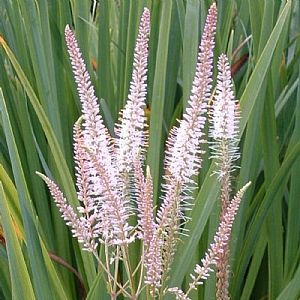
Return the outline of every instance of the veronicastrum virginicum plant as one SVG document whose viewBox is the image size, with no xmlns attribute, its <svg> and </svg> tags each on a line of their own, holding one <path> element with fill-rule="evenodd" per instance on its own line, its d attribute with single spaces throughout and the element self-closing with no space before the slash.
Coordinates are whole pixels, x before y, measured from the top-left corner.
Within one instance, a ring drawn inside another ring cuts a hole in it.
<svg viewBox="0 0 300 300">
<path fill-rule="evenodd" d="M 201 144 L 205 142 L 203 131 L 208 110 L 208 101 L 211 97 L 213 62 L 213 53 L 217 16 L 216 4 L 209 9 L 199 50 L 198 61 L 188 106 L 179 125 L 171 130 L 167 144 L 162 202 L 155 217 L 153 213 L 152 184 L 151 171 L 145 164 L 147 145 L 147 129 L 145 111 L 146 106 L 148 41 L 150 26 L 150 12 L 146 7 L 142 16 L 134 54 L 133 74 L 127 102 L 120 115 L 120 122 L 115 127 L 116 139 L 110 136 L 101 116 L 97 99 L 73 32 L 66 26 L 65 33 L 68 50 L 82 106 L 82 115 L 74 127 L 74 158 L 76 166 L 76 180 L 78 200 L 82 203 L 76 210 L 69 205 L 63 194 L 55 183 L 46 176 L 39 174 L 46 183 L 67 225 L 71 227 L 73 235 L 83 246 L 83 250 L 93 253 L 100 266 L 110 294 L 113 300 L 120 294 L 132 299 L 137 299 L 142 292 L 149 298 L 162 297 L 168 292 L 175 294 L 177 299 L 189 299 L 188 294 L 208 277 L 214 264 L 217 269 L 217 299 L 229 299 L 228 288 L 228 274 L 229 240 L 232 226 L 240 201 L 249 184 L 245 185 L 231 200 L 231 173 L 235 168 L 234 162 L 239 157 L 238 148 L 238 127 L 239 117 L 238 104 L 233 95 L 229 64 L 225 55 L 220 56 L 218 64 L 218 79 L 216 92 L 210 112 L 211 129 L 210 134 L 214 142 L 211 143 L 212 155 L 216 163 L 216 172 L 221 183 L 221 193 L 222 207 L 219 227 L 210 248 L 202 260 L 202 264 L 195 267 L 189 289 L 185 292 L 176 287 L 167 288 L 168 275 L 183 225 L 189 220 L 185 215 L 185 209 L 190 209 L 193 200 L 192 190 L 197 186 L 193 179 L 198 173 L 201 166 Z M 142 252 L 138 266 L 134 269 L 130 262 L 130 256 L 129 245 L 139 239 L 142 244 Z M 122 262 L 127 274 L 124 283 L 118 279 L 118 267 Z M 103 247 L 105 253 L 102 260 L 99 254 L 99 247 Z M 137 224 L 132 224 L 132 218 L 133 214 L 137 216 Z M 137 287 L 133 282 L 139 282 Z"/>
</svg>

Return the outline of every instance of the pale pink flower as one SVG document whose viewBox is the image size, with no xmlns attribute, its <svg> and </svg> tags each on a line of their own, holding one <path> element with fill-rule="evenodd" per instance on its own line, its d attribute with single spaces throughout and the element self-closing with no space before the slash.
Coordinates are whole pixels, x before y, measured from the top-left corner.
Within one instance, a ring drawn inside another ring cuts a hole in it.
<svg viewBox="0 0 300 300">
<path fill-rule="evenodd" d="M 239 125 L 240 115 L 238 103 L 234 96 L 230 67 L 227 58 L 225 54 L 221 54 L 219 58 L 218 65 L 219 74 L 218 72 L 216 92 L 211 112 L 211 122 L 212 124 L 210 134 L 214 140 L 211 144 L 212 152 L 212 158 L 216 158 L 218 168 L 217 172 L 221 178 L 227 171 L 231 172 L 235 167 L 232 163 L 239 158 L 239 154 L 237 145 L 239 133 Z"/>
<path fill-rule="evenodd" d="M 161 238 L 152 239 L 152 244 L 164 240 L 163 247 L 160 251 L 162 257 L 161 271 L 163 283 L 166 279 L 177 244 L 180 227 L 186 220 L 182 211 L 189 206 L 191 183 L 193 184 L 192 176 L 198 174 L 201 163 L 200 153 L 204 152 L 200 149 L 200 145 L 203 141 L 203 129 L 206 118 L 207 104 L 210 94 L 212 79 L 214 41 L 216 29 L 217 13 L 216 5 L 214 3 L 209 9 L 199 49 L 198 60 L 190 98 L 188 102 L 189 106 L 185 112 L 178 128 L 173 128 L 170 133 L 167 143 L 167 148 L 165 162 L 165 170 L 166 170 L 163 201 L 157 213 L 157 231 Z M 154 275 L 154 267 L 157 274 L 157 266 L 149 264 L 147 272 Z M 148 255 L 155 261 L 156 251 Z M 152 280 L 153 284 L 158 284 L 159 277 Z M 150 244 L 150 249 L 155 249 L 159 246 Z"/>
<path fill-rule="evenodd" d="M 148 166 L 146 172 L 146 179 L 144 175 L 140 166 L 139 171 L 141 172 L 137 173 L 136 172 L 135 181 L 138 187 L 137 195 L 138 217 L 139 217 L 138 222 L 139 236 L 143 241 L 144 247 L 146 252 L 148 251 L 156 226 L 154 221 L 153 212 L 153 184 L 151 174 Z M 140 163 L 137 158 L 137 163 L 140 164 Z"/>
<path fill-rule="evenodd" d="M 238 107 L 238 101 L 234 98 L 233 86 L 231 76 L 231 72 L 228 60 L 225 54 L 221 54 L 218 61 L 218 69 L 217 86 L 211 113 L 211 125 L 210 135 L 215 140 L 211 142 L 212 155 L 211 158 L 215 158 L 216 169 L 215 173 L 218 174 L 221 185 L 221 195 L 222 207 L 220 215 L 220 223 L 224 222 L 230 201 L 231 185 L 231 172 L 237 167 L 232 163 L 239 158 L 239 150 L 237 145 L 239 141 L 239 123 L 240 117 Z M 229 256 L 230 254 L 229 241 L 223 245 L 222 251 L 219 254 L 219 258 L 217 262 L 217 298 L 226 300 L 230 298 L 228 289 L 229 281 Z"/>
<path fill-rule="evenodd" d="M 206 280 L 214 270 L 212 267 L 217 264 L 220 254 L 222 254 L 225 245 L 227 245 L 229 241 L 233 223 L 240 203 L 244 194 L 249 186 L 250 186 L 251 182 L 249 182 L 239 190 L 236 195 L 232 200 L 229 205 L 226 213 L 223 220 L 220 224 L 216 233 L 214 237 L 214 241 L 211 245 L 209 250 L 206 252 L 205 256 L 201 261 L 203 265 L 196 265 L 194 271 L 195 275 L 193 274 L 190 275 L 193 281 L 189 284 L 189 288 L 185 294 L 186 297 L 193 289 L 197 289 L 197 285 L 202 285 L 204 280 Z M 179 299 L 185 299 L 182 292 L 172 288 L 168 290 L 178 295 Z"/>
<path fill-rule="evenodd" d="M 92 252 L 97 248 L 97 244 L 95 241 L 95 234 L 93 231 L 92 223 L 91 225 L 90 220 L 83 217 L 79 217 L 74 210 L 70 205 L 68 205 L 67 201 L 63 194 L 55 183 L 47 177 L 41 173 L 37 173 L 45 182 L 47 185 L 54 200 L 62 215 L 62 217 L 66 222 L 66 224 L 72 228 L 73 237 L 77 237 L 79 242 L 84 244 L 83 249 Z"/>
<path fill-rule="evenodd" d="M 147 144 L 145 126 L 146 128 L 146 119 L 145 115 L 147 86 L 147 68 L 148 48 L 148 44 L 150 28 L 150 12 L 148 8 L 145 8 L 141 18 L 138 35 L 135 46 L 133 68 L 132 80 L 130 84 L 130 89 L 127 102 L 120 115 L 121 124 L 117 124 L 116 131 L 118 138 L 116 141 L 117 149 L 117 166 L 121 172 L 129 173 L 133 169 L 135 160 L 138 154 L 143 162 Z"/>
<path fill-rule="evenodd" d="M 167 143 L 168 147 L 166 158 L 166 169 L 175 180 L 184 186 L 191 181 L 191 176 L 198 174 L 201 163 L 201 159 L 199 155 L 203 153 L 199 145 L 203 142 L 203 128 L 206 120 L 205 115 L 212 85 L 213 54 L 214 44 L 214 39 L 216 30 L 217 12 L 215 2 L 209 9 L 200 46 L 200 50 L 198 56 L 198 61 L 192 87 L 190 98 L 188 102 L 189 106 L 184 114 L 179 127 L 172 130 Z"/>
</svg>

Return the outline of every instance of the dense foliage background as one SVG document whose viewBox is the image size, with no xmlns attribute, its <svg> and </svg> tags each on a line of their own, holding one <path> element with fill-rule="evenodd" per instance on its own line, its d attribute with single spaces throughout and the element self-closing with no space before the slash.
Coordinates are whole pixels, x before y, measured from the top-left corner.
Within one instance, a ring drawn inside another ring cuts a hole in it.
<svg viewBox="0 0 300 300">
<path fill-rule="evenodd" d="M 34 172 L 40 171 L 55 179 L 73 205 L 77 203 L 73 172 L 72 128 L 79 115 L 80 105 L 64 41 L 64 29 L 67 23 L 74 29 L 98 95 L 106 123 L 111 132 L 127 97 L 132 70 L 133 52 L 140 16 L 145 5 L 151 9 L 151 25 L 148 91 L 150 138 L 147 161 L 154 179 L 155 201 L 159 201 L 164 145 L 167 134 L 187 103 L 194 74 L 198 48 L 207 10 L 212 1 L 199 0 L 110 0 L 91 1 L 87 0 L 2 0 L 0 4 L 0 76 L 0 123 L 0 239 L 0 299 L 82 299 L 87 294 L 87 299 L 105 299 L 105 287 L 91 254 L 81 251 L 78 242 L 71 237 L 43 182 Z M 300 131 L 299 32 L 300 12 L 299 1 L 218 0 L 218 24 L 215 55 L 226 52 L 231 59 L 236 94 L 242 108 L 241 131 L 241 167 L 236 174 L 236 184 L 239 188 L 249 180 L 253 182 L 242 202 L 234 227 L 231 245 L 231 268 L 232 274 L 230 292 L 233 299 L 298 299 L 300 295 L 300 183 Z M 195 193 L 195 205 L 191 213 L 192 221 L 187 224 L 189 236 L 183 236 L 171 272 L 170 286 L 179 285 L 184 289 L 186 278 L 207 249 L 218 224 L 218 183 L 212 175 L 208 150 L 203 159 L 203 167 L 198 179 L 200 188 Z M 212 275 L 192 298 L 197 299 L 213 299 L 215 294 L 215 279 Z M 246 44 L 242 42 L 251 35 Z"/>
</svg>

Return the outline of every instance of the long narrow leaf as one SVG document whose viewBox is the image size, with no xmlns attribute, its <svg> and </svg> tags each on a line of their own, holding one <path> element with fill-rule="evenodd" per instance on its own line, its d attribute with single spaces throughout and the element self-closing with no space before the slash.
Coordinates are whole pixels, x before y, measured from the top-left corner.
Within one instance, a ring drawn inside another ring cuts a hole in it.
<svg viewBox="0 0 300 300">
<path fill-rule="evenodd" d="M 272 55 L 274 51 L 286 21 L 289 15 L 292 1 L 288 1 L 286 4 L 284 9 L 278 19 L 276 24 L 260 57 L 249 81 L 240 100 L 242 108 L 242 118 L 240 124 L 240 131 L 242 135 L 245 128 L 249 117 L 252 110 L 258 97 L 261 87 L 263 83 L 272 59 Z"/>
<path fill-rule="evenodd" d="M 12 165 L 21 209 L 25 232 L 25 237 L 28 248 L 29 255 L 31 263 L 31 271 L 34 279 L 33 283 L 35 292 L 38 298 L 43 296 L 41 295 L 49 295 L 50 299 L 52 294 L 48 279 L 48 275 L 46 271 L 41 251 L 41 247 L 37 231 L 37 226 L 35 218 L 35 214 L 25 180 L 23 172 L 15 142 L 5 102 L 3 97 L 2 90 L 0 90 L 0 103 L 1 113 L 4 123 L 4 128 L 6 135 L 10 157 L 12 161 Z M 39 281 L 40 278 L 44 279 Z"/>
<path fill-rule="evenodd" d="M 286 158 L 276 175 L 272 181 L 262 202 L 249 228 L 247 237 L 244 243 L 243 250 L 241 255 L 242 261 L 238 267 L 235 274 L 236 278 L 241 278 L 235 281 L 234 282 L 233 290 L 236 290 L 235 284 L 242 284 L 242 280 L 243 276 L 240 274 L 244 274 L 250 260 L 252 253 L 253 252 L 248 250 L 251 249 L 254 242 L 258 236 L 259 230 L 264 222 L 265 221 L 265 217 L 271 205 L 274 198 L 279 197 L 279 195 L 283 193 L 283 188 L 286 184 L 289 178 L 288 175 L 290 174 L 291 168 L 300 155 L 300 142 L 298 142 L 293 149 Z"/>
<path fill-rule="evenodd" d="M 2 222 L 6 236 L 9 237 L 6 242 L 7 251 L 9 263 L 11 279 L 12 287 L 12 297 L 17 300 L 26 299 L 31 300 L 35 299 L 34 291 L 32 286 L 27 268 L 24 259 L 19 241 L 15 231 L 11 217 L 2 183 L 0 183 L 0 205 L 2 218 Z"/>
</svg>

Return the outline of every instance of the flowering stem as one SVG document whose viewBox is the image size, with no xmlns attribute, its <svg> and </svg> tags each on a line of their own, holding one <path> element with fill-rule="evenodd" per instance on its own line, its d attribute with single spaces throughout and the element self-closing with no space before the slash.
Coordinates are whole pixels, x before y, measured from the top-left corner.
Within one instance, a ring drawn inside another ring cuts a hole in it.
<svg viewBox="0 0 300 300">
<path fill-rule="evenodd" d="M 236 168 L 234 162 L 239 158 L 238 145 L 238 125 L 240 117 L 239 118 L 238 104 L 234 97 L 232 86 L 230 69 L 228 60 L 225 54 L 221 54 L 218 61 L 218 73 L 216 91 L 211 119 L 212 125 L 211 131 L 210 133 L 214 141 L 211 146 L 212 150 L 212 157 L 216 159 L 217 171 L 218 176 L 221 183 L 221 196 L 222 207 L 220 215 L 220 221 L 221 223 L 225 221 L 228 206 L 230 202 L 231 182 L 231 172 Z M 228 287 L 229 283 L 229 257 L 230 251 L 229 242 L 222 244 L 222 249 L 216 262 L 217 268 L 217 299 L 227 300 L 229 297 Z"/>
<path fill-rule="evenodd" d="M 117 276 L 112 276 L 111 272 L 110 272 L 108 255 L 106 255 L 106 261 L 107 265 L 105 266 L 103 262 L 100 259 L 97 251 L 95 250 L 93 253 L 93 254 L 100 266 L 100 268 L 99 268 L 102 275 L 103 280 L 108 283 L 108 287 L 108 291 L 112 291 L 109 293 L 112 295 L 116 293 L 116 287 L 117 287 L 121 290 L 123 294 L 130 298 L 131 296 L 118 281 Z M 108 277 L 108 282 L 104 274 L 106 273 Z M 112 281 L 115 286 L 113 289 L 112 285 Z M 105 250 L 106 254 L 107 253 L 109 252 Z"/>
<path fill-rule="evenodd" d="M 128 250 L 128 245 L 125 244 L 121 246 L 122 251 L 124 259 L 123 260 L 124 264 L 127 274 L 131 291 L 132 299 L 136 299 L 136 292 L 132 272 L 130 264 L 130 256 Z"/>
<path fill-rule="evenodd" d="M 229 242 L 232 226 L 240 203 L 244 194 L 249 186 L 250 186 L 251 182 L 249 182 L 243 186 L 232 200 L 228 206 L 228 208 L 214 238 L 214 242 L 206 254 L 204 259 L 201 260 L 203 265 L 201 268 L 198 264 L 194 271 L 198 276 L 191 275 L 193 281 L 190 286 L 185 295 L 187 295 L 200 284 L 202 284 L 202 281 L 208 277 L 210 272 L 214 271 L 210 266 L 218 262 L 223 251 L 223 246 L 228 244 Z"/>
</svg>

